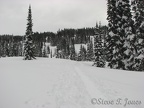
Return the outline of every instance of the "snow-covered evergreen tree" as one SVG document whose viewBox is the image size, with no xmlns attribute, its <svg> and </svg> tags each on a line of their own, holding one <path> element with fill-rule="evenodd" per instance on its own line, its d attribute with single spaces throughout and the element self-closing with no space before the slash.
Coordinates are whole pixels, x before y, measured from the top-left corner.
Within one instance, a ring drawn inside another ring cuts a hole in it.
<svg viewBox="0 0 144 108">
<path fill-rule="evenodd" d="M 118 27 L 119 15 L 117 15 L 117 9 L 118 11 L 116 4 L 117 4 L 117 0 L 108 0 L 108 12 L 107 10 L 108 15 L 107 20 L 108 18 L 108 31 L 107 46 L 108 52 L 107 57 L 109 62 L 110 62 L 108 66 L 110 66 L 112 68 L 118 68 L 120 64 L 122 67 L 121 63 L 122 57 L 119 53 L 123 45 L 123 44 L 119 35 L 118 34 Z"/>
<path fill-rule="evenodd" d="M 43 57 L 47 57 L 47 51 L 46 46 L 44 41 L 42 51 L 42 55 Z"/>
<path fill-rule="evenodd" d="M 134 16 L 135 23 L 134 24 L 137 40 L 137 46 L 136 44 L 137 50 L 137 57 L 135 57 L 135 62 L 134 69 L 139 71 L 143 71 L 144 69 L 144 1 L 142 0 L 132 0 L 132 9 L 134 13 L 133 17 Z"/>
<path fill-rule="evenodd" d="M 86 50 L 82 44 L 81 44 L 79 53 L 78 54 L 78 61 L 85 61 L 86 59 Z"/>
<path fill-rule="evenodd" d="M 50 47 L 48 45 L 47 50 L 47 54 L 49 58 L 50 51 Z"/>
<path fill-rule="evenodd" d="M 32 36 L 33 33 L 32 28 L 33 24 L 32 21 L 32 17 L 31 6 L 29 6 L 28 16 L 27 21 L 28 21 L 27 26 L 25 39 L 24 50 L 24 60 L 30 60 L 35 59 L 33 48 L 35 47 L 33 47 Z"/>
<path fill-rule="evenodd" d="M 52 58 L 53 57 L 52 53 L 52 49 L 50 52 L 50 57 Z"/>
<path fill-rule="evenodd" d="M 77 61 L 82 61 L 82 53 L 83 47 L 81 43 L 80 48 L 78 55 Z"/>
<path fill-rule="evenodd" d="M 71 60 L 75 60 L 76 59 L 76 55 L 74 43 L 74 39 L 71 39 L 70 46 L 70 58 Z"/>
<path fill-rule="evenodd" d="M 108 0 L 108 23 L 109 21 L 108 27 L 109 25 L 108 34 L 108 40 L 107 38 L 108 43 L 108 47 L 109 51 L 108 55 L 110 59 L 108 60 L 110 61 L 109 66 L 112 68 L 119 69 L 123 69 L 132 70 L 132 68 L 134 64 L 134 58 L 136 53 L 135 46 L 135 40 L 136 38 L 134 34 L 133 33 L 133 24 L 132 17 L 130 9 L 129 0 Z"/>
<path fill-rule="evenodd" d="M 123 66 L 121 67 L 120 65 L 120 68 L 129 70 L 133 70 L 134 60 L 134 58 L 136 54 L 136 37 L 134 33 L 133 21 L 132 18 L 131 11 L 130 7 L 129 0 L 121 0 L 123 1 L 118 1 L 117 4 L 118 4 L 117 7 L 118 11 L 117 12 L 119 20 L 118 23 L 118 35 L 122 38 L 119 40 L 123 41 L 120 43 L 123 43 L 122 49 L 120 51 L 122 52 L 120 52 L 122 57 L 122 61 L 121 59 L 122 64 L 124 64 L 124 68 Z"/>
<path fill-rule="evenodd" d="M 117 24 L 118 21 L 116 16 L 117 16 L 116 10 L 117 12 L 116 4 L 116 0 L 108 0 L 107 5 L 107 13 L 108 17 L 107 15 L 108 25 L 108 35 L 106 39 L 107 43 L 106 42 L 107 50 L 106 57 L 108 61 L 109 63 L 110 61 L 109 65 L 112 69 L 113 67 L 113 66 L 116 62 L 117 59 L 115 57 L 116 54 L 112 51 L 115 50 L 117 46 L 116 42 L 118 41 L 119 37 L 117 35 L 117 27 L 118 29 Z M 118 49 L 117 50 L 118 52 Z"/>
<path fill-rule="evenodd" d="M 91 42 L 87 44 L 87 49 L 86 56 L 86 60 L 91 61 L 92 61 L 94 56 L 93 49 L 93 45 L 92 40 L 89 41 Z"/>
<path fill-rule="evenodd" d="M 83 45 L 82 50 L 83 53 L 82 54 L 82 61 L 86 61 L 86 49 Z"/>
<path fill-rule="evenodd" d="M 70 48 L 68 42 L 66 46 L 66 51 L 65 55 L 66 57 L 64 58 L 69 59 L 70 52 Z"/>
<path fill-rule="evenodd" d="M 100 30 L 98 26 L 96 26 L 94 38 L 94 55 L 95 59 L 94 57 L 94 62 L 93 66 L 100 67 L 104 67 L 105 66 L 105 62 L 103 54 L 103 44 L 101 35 Z"/>
</svg>

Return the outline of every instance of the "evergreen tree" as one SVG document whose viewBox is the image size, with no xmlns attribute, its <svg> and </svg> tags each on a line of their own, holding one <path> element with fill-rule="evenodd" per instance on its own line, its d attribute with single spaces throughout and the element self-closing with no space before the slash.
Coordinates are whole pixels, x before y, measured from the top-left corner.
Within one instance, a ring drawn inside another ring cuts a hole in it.
<svg viewBox="0 0 144 108">
<path fill-rule="evenodd" d="M 120 54 L 122 59 L 120 60 L 121 64 L 121 65 L 117 66 L 119 67 L 117 68 L 129 70 L 133 70 L 134 60 L 134 58 L 136 54 L 136 46 L 135 46 L 136 44 L 135 39 L 136 41 L 136 36 L 134 34 L 133 22 L 131 12 L 129 1 L 130 0 L 121 0 L 123 1 L 119 1 L 118 0 L 117 5 L 118 3 L 117 8 L 118 9 L 117 14 L 119 15 L 118 19 L 119 17 L 118 26 L 118 35 L 120 36 L 120 40 L 123 45 L 119 53 Z"/>
<path fill-rule="evenodd" d="M 48 45 L 47 50 L 47 54 L 50 54 L 50 47 Z"/>
<path fill-rule="evenodd" d="M 86 49 L 83 45 L 82 50 L 82 61 L 86 61 Z"/>
<path fill-rule="evenodd" d="M 129 0 L 118 0 L 120 1 L 114 0 L 108 0 L 108 23 L 109 21 L 108 27 L 109 25 L 108 31 L 108 35 L 107 42 L 108 42 L 107 46 L 109 53 L 108 51 L 109 61 L 110 61 L 109 65 L 111 68 L 120 69 L 125 69 L 132 70 L 134 57 L 136 52 L 135 49 L 135 42 L 134 42 L 136 37 L 135 36 L 133 33 L 133 25 L 132 16 L 130 10 Z"/>
<path fill-rule="evenodd" d="M 78 55 L 77 61 L 82 61 L 82 53 L 83 47 L 81 43 L 80 48 Z"/>
<path fill-rule="evenodd" d="M 109 65 L 111 68 L 115 68 L 114 65 L 116 65 L 119 58 L 120 59 L 122 58 L 117 57 L 119 50 L 120 47 L 121 49 L 121 45 L 116 43 L 121 42 L 119 42 L 120 38 L 117 34 L 118 33 L 118 29 L 117 22 L 118 24 L 117 12 L 116 1 L 118 0 L 108 0 L 107 5 L 107 13 L 108 17 L 107 15 L 108 25 L 108 36 L 106 40 L 107 40 L 107 50 L 108 48 L 107 52 L 108 51 L 106 55 L 107 55 L 107 59 L 109 63 L 110 61 Z"/>
<path fill-rule="evenodd" d="M 86 59 L 86 50 L 82 44 L 81 43 L 80 50 L 78 56 L 78 61 L 85 61 Z"/>
<path fill-rule="evenodd" d="M 50 52 L 50 57 L 52 58 L 53 57 L 52 50 Z"/>
<path fill-rule="evenodd" d="M 87 51 L 86 56 L 86 60 L 91 61 L 92 61 L 94 56 L 93 49 L 93 45 L 92 40 L 89 41 L 91 42 L 87 44 Z"/>
<path fill-rule="evenodd" d="M 74 39 L 71 39 L 70 48 L 70 58 L 71 60 L 75 60 L 76 59 L 76 55 L 74 43 Z"/>
<path fill-rule="evenodd" d="M 11 56 L 12 58 L 13 54 L 13 35 L 9 42 L 9 56 Z"/>
<path fill-rule="evenodd" d="M 43 57 L 47 57 L 47 54 L 46 47 L 45 43 L 43 43 L 42 54 Z"/>
<path fill-rule="evenodd" d="M 103 46 L 102 42 L 103 44 L 102 40 L 100 30 L 98 26 L 96 25 L 95 33 L 94 40 L 94 55 L 95 57 L 93 66 L 100 67 L 104 67 L 105 66 L 105 62 L 103 54 Z"/>
<path fill-rule="evenodd" d="M 137 57 L 135 57 L 135 64 L 133 68 L 136 70 L 140 71 L 144 71 L 144 1 L 142 0 L 132 0 L 132 9 L 134 12 L 134 16 L 133 14 L 135 22 L 134 24 L 137 40 L 137 46 L 136 44 L 137 48 Z"/>
<path fill-rule="evenodd" d="M 32 35 L 33 34 L 32 27 L 33 26 L 32 19 L 31 6 L 29 6 L 28 17 L 27 22 L 28 20 L 27 26 L 25 39 L 24 50 L 24 60 L 30 60 L 35 59 L 33 50 L 34 46 L 33 48 Z"/>
<path fill-rule="evenodd" d="M 70 52 L 70 48 L 68 43 L 66 46 L 66 52 L 65 56 L 66 54 L 66 59 L 69 59 Z"/>
</svg>

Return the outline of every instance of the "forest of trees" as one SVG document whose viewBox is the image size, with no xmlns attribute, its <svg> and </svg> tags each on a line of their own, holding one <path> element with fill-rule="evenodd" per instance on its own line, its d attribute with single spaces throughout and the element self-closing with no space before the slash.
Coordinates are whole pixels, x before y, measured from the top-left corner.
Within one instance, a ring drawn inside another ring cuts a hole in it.
<svg viewBox="0 0 144 108">
<path fill-rule="evenodd" d="M 4 57 L 8 56 L 6 57 L 17 56 L 22 56 L 23 54 L 22 50 L 23 52 L 23 37 L 21 36 L 5 35 L 1 35 L 0 38 L 0 44 L 1 42 L 0 47 L 0 57 Z"/>
<path fill-rule="evenodd" d="M 144 4 L 143 0 L 132 0 L 130 5 L 130 0 L 107 0 L 107 14 L 108 26 L 102 26 L 101 23 L 96 23 L 95 27 L 88 28 L 70 29 L 69 28 L 63 29 L 58 29 L 57 33 L 49 32 L 45 32 L 41 33 L 37 32 L 32 32 L 32 28 L 29 39 L 33 39 L 34 57 L 47 57 L 46 54 L 51 52 L 49 47 L 45 48 L 46 43 L 50 43 L 52 47 L 53 46 L 57 46 L 57 49 L 55 57 L 58 58 L 68 59 L 80 61 L 92 61 L 95 63 L 92 65 L 99 67 L 105 67 L 106 62 L 108 63 L 108 67 L 115 69 L 119 69 L 137 71 L 144 71 Z M 23 36 L 1 35 L 0 38 L 0 57 L 23 56 L 23 52 L 25 48 L 24 41 L 27 37 Z M 76 54 L 75 48 L 75 44 L 81 44 L 80 51 Z M 82 45 L 83 44 L 87 45 L 87 49 Z M 31 30 L 27 29 L 28 33 Z M 93 37 L 93 41 L 91 37 Z M 25 34 L 28 35 L 30 34 Z"/>
<path fill-rule="evenodd" d="M 130 6 L 130 1 L 128 0 L 118 0 L 120 1 L 114 0 L 108 0 L 107 12 L 108 16 L 107 18 L 108 20 L 108 32 L 107 45 L 106 45 L 108 50 L 107 55 L 106 53 L 109 63 L 108 67 L 115 69 L 131 70 L 140 71 L 144 70 L 144 1 L 142 0 L 132 0 Z"/>
<path fill-rule="evenodd" d="M 88 28 L 74 29 L 70 29 L 58 30 L 57 33 L 49 32 L 42 32 L 44 33 L 34 32 L 32 35 L 33 43 L 35 47 L 34 49 L 35 51 L 35 56 L 38 57 L 43 57 L 42 52 L 42 48 L 46 42 L 49 43 L 51 43 L 51 46 L 57 46 L 57 50 L 65 51 L 68 50 L 70 51 L 70 48 L 75 44 L 88 44 L 92 41 L 90 41 L 90 36 L 94 36 L 95 34 L 95 29 L 94 27 L 92 28 Z M 0 49 L 1 51 L 0 56 L 3 57 L 19 56 L 23 56 L 24 44 L 24 36 L 5 35 L 0 35 L 0 43 L 1 41 Z M 102 26 L 101 29 L 105 35 L 106 37 L 107 28 L 106 26 Z M 70 55 L 70 52 L 67 53 Z M 10 53 L 11 51 L 11 55 Z M 66 58 L 65 56 L 64 58 Z"/>
</svg>

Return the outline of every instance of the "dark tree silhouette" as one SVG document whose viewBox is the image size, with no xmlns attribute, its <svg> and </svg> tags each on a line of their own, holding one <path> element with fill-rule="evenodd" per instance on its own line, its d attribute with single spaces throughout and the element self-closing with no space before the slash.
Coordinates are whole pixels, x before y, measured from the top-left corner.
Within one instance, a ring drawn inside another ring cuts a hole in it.
<svg viewBox="0 0 144 108">
<path fill-rule="evenodd" d="M 32 17 L 31 6 L 29 6 L 28 15 L 27 21 L 28 21 L 26 30 L 26 34 L 24 38 L 25 38 L 24 51 L 24 60 L 30 60 L 35 59 L 33 50 L 34 46 L 33 48 L 32 34 L 33 34 L 32 28 L 33 24 L 32 21 Z"/>
</svg>

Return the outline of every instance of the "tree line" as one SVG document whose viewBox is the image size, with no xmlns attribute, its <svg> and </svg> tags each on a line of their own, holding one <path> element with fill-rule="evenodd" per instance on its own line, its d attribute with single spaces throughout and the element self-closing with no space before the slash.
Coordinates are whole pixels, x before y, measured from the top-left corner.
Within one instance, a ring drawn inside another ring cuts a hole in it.
<svg viewBox="0 0 144 108">
<path fill-rule="evenodd" d="M 95 35 L 94 30 L 95 32 L 95 27 L 91 27 L 93 28 L 89 28 L 73 29 L 68 29 L 58 30 L 57 33 L 49 32 L 42 32 L 44 33 L 34 32 L 32 35 L 33 44 L 35 48 L 34 47 L 35 52 L 35 56 L 38 57 L 42 57 L 42 48 L 46 42 L 51 44 L 51 46 L 57 46 L 57 50 L 66 51 L 66 46 L 71 48 L 72 44 L 85 44 L 90 43 L 90 36 L 94 36 Z M 0 35 L 0 56 L 3 57 L 19 56 L 23 56 L 23 52 L 21 52 L 25 49 L 23 49 L 24 45 L 24 36 L 5 35 Z M 102 26 L 101 29 L 102 30 L 105 35 L 107 31 L 107 27 L 106 26 Z"/>
</svg>

